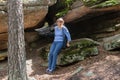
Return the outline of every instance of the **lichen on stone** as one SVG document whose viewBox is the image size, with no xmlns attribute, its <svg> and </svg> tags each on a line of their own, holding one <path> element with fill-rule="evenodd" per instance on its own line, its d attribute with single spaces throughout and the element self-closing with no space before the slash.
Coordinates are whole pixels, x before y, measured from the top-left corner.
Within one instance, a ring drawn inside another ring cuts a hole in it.
<svg viewBox="0 0 120 80">
<path fill-rule="evenodd" d="M 98 54 L 98 50 L 97 45 L 99 45 L 99 43 L 93 40 L 87 38 L 83 38 L 83 39 L 74 40 L 71 42 L 71 46 L 69 48 L 63 49 L 62 50 L 59 54 L 58 57 L 57 64 L 60 65 L 66 65 L 79 61 L 83 60 L 87 57 L 89 56 L 93 56 Z M 40 49 L 40 54 L 41 58 L 42 58 L 47 61 L 48 59 L 49 54 L 50 44 L 46 46 L 44 46 L 44 47 Z"/>
</svg>

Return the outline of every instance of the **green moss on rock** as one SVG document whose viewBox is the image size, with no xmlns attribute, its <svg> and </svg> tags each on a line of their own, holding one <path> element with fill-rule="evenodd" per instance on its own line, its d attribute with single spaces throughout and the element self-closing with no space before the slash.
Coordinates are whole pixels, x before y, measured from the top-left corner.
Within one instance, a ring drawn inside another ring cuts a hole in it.
<svg viewBox="0 0 120 80">
<path fill-rule="evenodd" d="M 105 1 L 101 0 L 83 0 L 83 1 L 86 6 L 95 7 L 99 7 L 99 8 L 112 6 L 120 4 L 120 0 L 103 0 Z"/>
<path fill-rule="evenodd" d="M 71 46 L 68 48 L 62 50 L 58 57 L 57 64 L 60 65 L 65 65 L 73 63 L 78 61 L 83 60 L 88 56 L 91 56 L 99 54 L 98 53 L 97 45 L 99 45 L 99 43 L 93 40 L 86 38 L 82 38 L 84 39 L 74 40 L 71 42 Z M 47 61 L 49 51 L 50 45 L 51 44 L 47 45 L 40 49 L 40 54 L 43 59 Z"/>
<path fill-rule="evenodd" d="M 97 7 L 101 7 L 99 8 L 103 7 L 107 7 L 114 6 L 120 4 L 120 1 L 118 0 L 109 0 L 107 1 L 106 1 L 97 5 L 95 6 Z"/>
<path fill-rule="evenodd" d="M 66 53 L 63 52 L 59 55 L 57 63 L 59 65 L 65 65 L 73 63 L 79 61 L 84 60 L 86 57 L 96 55 L 98 54 L 98 50 L 97 47 L 89 47 L 91 48 L 77 49 L 71 50 L 70 52 L 66 52 Z"/>
<path fill-rule="evenodd" d="M 120 34 L 107 38 L 104 38 L 104 46 L 105 50 L 111 50 L 120 49 Z"/>
<path fill-rule="evenodd" d="M 63 17 L 66 13 L 67 15 L 67 13 L 70 9 L 70 8 L 74 1 L 75 2 L 77 0 L 63 0 L 65 1 L 61 1 L 58 6 L 59 7 L 64 6 L 64 8 L 62 9 L 57 13 L 56 14 L 57 17 Z"/>
<path fill-rule="evenodd" d="M 82 0 L 86 6 L 92 6 L 97 4 L 101 2 L 103 0 Z"/>
</svg>

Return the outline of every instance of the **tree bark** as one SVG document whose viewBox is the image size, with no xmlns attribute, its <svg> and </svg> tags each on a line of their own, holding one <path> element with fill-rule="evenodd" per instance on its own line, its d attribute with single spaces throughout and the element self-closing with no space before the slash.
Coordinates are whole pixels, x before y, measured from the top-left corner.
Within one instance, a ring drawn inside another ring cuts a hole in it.
<svg viewBox="0 0 120 80">
<path fill-rule="evenodd" d="M 8 0 L 8 6 L 7 4 L 8 8 L 8 80 L 27 80 L 26 65 L 26 56 L 25 47 L 24 34 L 24 30 L 23 15 L 23 9 L 22 0 Z"/>
</svg>

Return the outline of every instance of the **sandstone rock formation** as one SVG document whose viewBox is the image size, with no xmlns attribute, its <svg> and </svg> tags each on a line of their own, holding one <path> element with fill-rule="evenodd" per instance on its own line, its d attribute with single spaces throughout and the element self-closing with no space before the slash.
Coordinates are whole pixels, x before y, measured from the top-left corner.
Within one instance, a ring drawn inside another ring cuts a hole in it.
<svg viewBox="0 0 120 80">
<path fill-rule="evenodd" d="M 96 4 L 97 3 L 96 5 L 94 1 L 94 0 L 93 1 L 92 3 L 92 0 L 83 0 L 86 2 L 84 2 L 77 0 L 77 1 L 73 3 L 72 8 L 72 9 L 68 11 L 68 12 L 64 17 L 65 22 L 67 23 L 77 20 L 77 19 L 82 20 L 87 18 L 91 18 L 96 16 L 96 17 L 104 14 L 108 14 L 112 12 L 119 12 L 120 10 L 120 4 L 119 6 L 120 2 L 118 2 L 120 1 L 116 2 L 116 6 L 115 7 L 113 3 L 108 3 L 111 5 L 107 6 L 107 3 L 105 6 L 106 1 L 105 0 L 102 4 L 102 2 L 100 2 L 104 0 L 99 0 L 100 1 L 96 0 Z M 104 5 L 100 5 L 103 4 L 104 3 Z M 111 0 L 107 0 L 109 1 Z M 91 2 L 91 6 L 90 4 Z M 94 4 L 92 4 L 93 2 Z"/>
<path fill-rule="evenodd" d="M 43 21 L 48 11 L 48 9 L 49 5 L 53 5 L 56 1 L 57 0 L 23 0 L 24 8 L 24 19 L 25 23 L 24 21 L 25 28 L 30 28 L 35 26 L 42 21 Z M 7 11 L 6 4 L 6 0 L 2 1 L 0 1 L 0 20 L 1 18 L 0 23 L 0 33 L 8 32 L 7 31 Z"/>
<path fill-rule="evenodd" d="M 68 11 L 63 17 L 66 23 L 65 25 L 67 26 L 70 31 L 71 34 L 73 39 L 83 38 L 87 37 L 98 40 L 103 40 L 100 38 L 104 38 L 110 36 L 114 36 L 114 35 L 119 33 L 120 31 L 120 24 L 119 26 L 120 20 L 120 1 L 118 0 L 75 0 L 70 7 L 70 8 Z M 33 30 L 38 27 L 43 27 L 38 25 L 43 25 L 46 20 L 51 26 L 55 21 L 56 17 L 56 13 L 59 13 L 61 10 L 64 11 L 66 7 L 65 6 L 63 3 L 64 0 L 23 0 L 24 10 L 24 21 L 25 29 L 27 29 L 25 36 L 27 42 L 30 43 L 38 39 L 39 35 L 35 32 Z M 0 50 L 8 49 L 7 48 L 7 15 L 6 0 L 0 0 L 0 40 Z M 39 34 L 47 37 L 46 34 L 49 35 L 51 32 L 51 28 L 46 27 L 43 31 Z M 57 4 L 54 3 L 58 2 L 57 3 Z M 49 12 L 48 10 L 49 7 Z M 56 5 L 53 5 L 54 4 Z M 29 29 L 31 30 L 28 30 Z"/>
<path fill-rule="evenodd" d="M 116 32 L 120 30 L 120 26 L 115 27 L 117 26 L 116 25 L 120 23 L 120 1 L 118 0 L 77 0 L 77 1 L 73 3 L 72 8 L 68 11 L 66 15 L 63 16 L 64 19 L 66 23 L 66 25 L 70 30 L 71 33 L 74 38 L 89 37 L 96 39 L 104 38 L 105 37 L 109 36 L 113 36 L 112 32 Z M 81 2 L 81 6 L 80 4 Z M 76 7 L 77 6 L 79 7 Z M 112 34 L 109 34 L 110 33 Z"/>
<path fill-rule="evenodd" d="M 24 23 L 25 29 L 34 28 L 36 28 L 34 27 L 38 24 L 44 24 L 42 23 L 45 17 L 48 12 L 48 7 L 56 3 L 56 0 L 23 0 L 24 10 Z M 0 23 L 0 50 L 8 48 L 7 47 L 7 26 L 8 28 L 7 24 L 8 20 L 7 22 L 7 4 L 6 6 L 7 0 L 0 0 L 0 20 L 1 18 Z"/>
</svg>

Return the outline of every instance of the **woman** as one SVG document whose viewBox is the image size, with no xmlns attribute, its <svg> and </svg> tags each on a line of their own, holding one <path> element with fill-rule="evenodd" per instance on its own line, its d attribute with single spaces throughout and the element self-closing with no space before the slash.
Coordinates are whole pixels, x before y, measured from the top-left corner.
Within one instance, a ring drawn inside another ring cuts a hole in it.
<svg viewBox="0 0 120 80">
<path fill-rule="evenodd" d="M 57 19 L 56 24 L 57 22 L 57 26 L 55 26 L 54 31 L 54 40 L 52 44 L 50 49 L 48 61 L 49 61 L 48 63 L 48 67 L 47 71 L 46 69 L 47 73 L 52 73 L 55 69 L 56 65 L 57 57 L 62 48 L 64 44 L 65 35 L 67 39 L 66 46 L 68 47 L 71 45 L 69 44 L 71 40 L 71 38 L 70 34 L 68 30 L 64 25 L 64 20 L 62 18 L 58 18 L 60 19 Z"/>
</svg>

